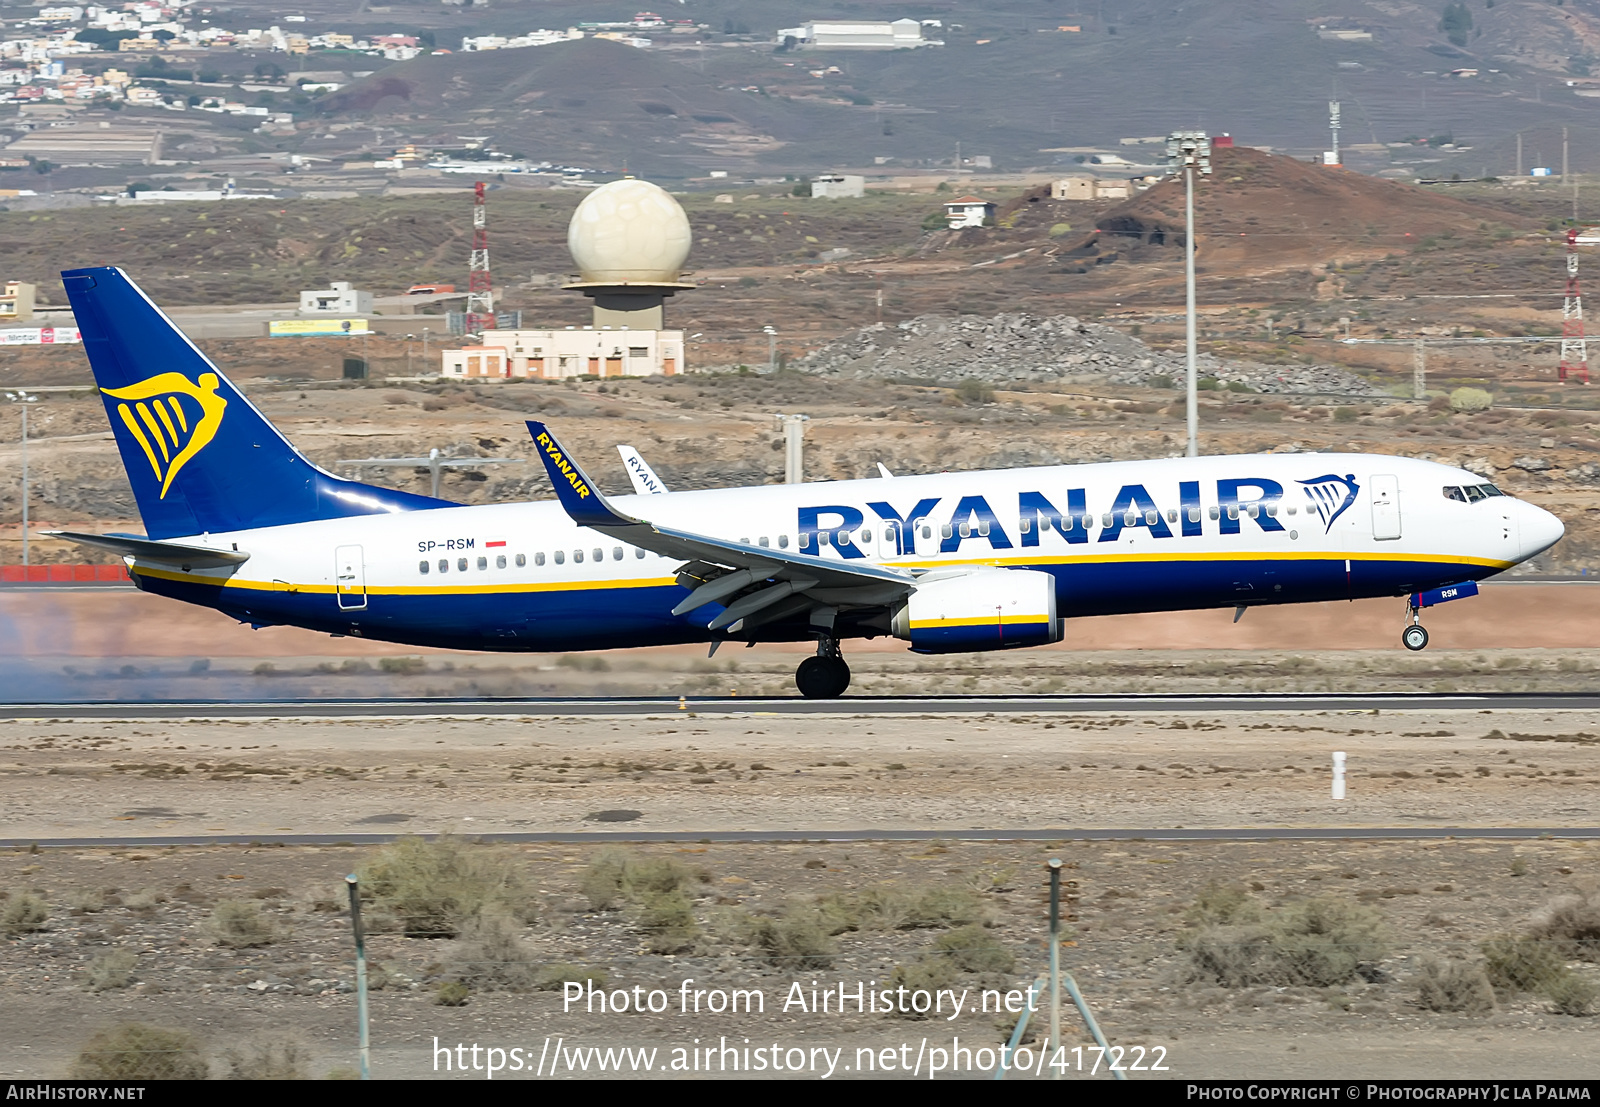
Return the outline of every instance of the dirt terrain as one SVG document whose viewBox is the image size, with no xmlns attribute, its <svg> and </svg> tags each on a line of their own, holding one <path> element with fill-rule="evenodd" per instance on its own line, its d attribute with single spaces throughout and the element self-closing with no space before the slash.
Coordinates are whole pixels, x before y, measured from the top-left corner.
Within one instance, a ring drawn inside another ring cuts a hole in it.
<svg viewBox="0 0 1600 1107">
<path fill-rule="evenodd" d="M 474 989 L 462 1008 L 436 1004 L 440 982 L 476 969 L 483 946 L 381 933 L 371 938 L 374 1076 L 439 1076 L 434 1045 L 522 1047 L 530 1069 L 547 1036 L 568 1046 L 658 1047 L 657 1077 L 675 1046 L 735 1044 L 844 1048 L 839 1076 L 860 1072 L 858 1049 L 908 1046 L 907 1067 L 921 1044 L 997 1048 L 1015 1017 L 988 1010 L 926 1020 L 782 1008 L 793 988 L 895 984 L 932 959 L 951 922 L 846 931 L 798 967 L 753 947 L 747 920 L 789 916 L 820 897 L 938 896 L 963 918 L 978 917 L 989 969 L 943 977 L 976 1005 L 980 989 L 1020 989 L 1045 969 L 1043 859 L 1065 859 L 1069 947 L 1065 959 L 1115 1046 L 1165 1050 L 1166 1077 L 1509 1077 L 1568 1079 L 1592 1077 L 1592 1020 L 1557 1013 L 1546 999 L 1511 991 L 1476 1013 L 1436 1013 L 1419 1005 L 1418 981 L 1429 958 L 1476 958 L 1484 940 L 1521 930 L 1537 909 L 1596 875 L 1595 846 L 1572 842 L 1295 843 L 977 843 L 945 842 L 653 846 L 631 854 L 688 867 L 693 937 L 666 955 L 636 906 L 599 912 L 580 890 L 599 850 L 581 843 L 508 850 L 537 887 L 515 955 L 560 972 L 604 972 L 609 989 L 661 989 L 676 1006 L 680 989 L 760 989 L 766 1006 L 759 1014 L 621 1014 L 563 1010 L 563 992 Z M 0 882 L 13 897 L 32 892 L 50 906 L 45 928 L 9 941 L 2 973 L 11 1015 L 3 1032 L 6 1076 L 40 1077 L 65 1073 L 94 1030 L 133 1020 L 194 1032 L 220 1072 L 225 1051 L 296 1041 L 308 1076 L 355 1066 L 351 948 L 342 877 L 372 857 L 374 851 L 336 848 L 52 849 L 0 855 Z M 1199 977 L 1180 944 L 1192 925 L 1192 903 L 1210 882 L 1234 882 L 1269 910 L 1321 896 L 1377 912 L 1381 955 L 1346 982 L 1323 986 L 1223 986 Z M 1497 766 L 1493 776 L 1431 780 L 1361 777 L 1353 792 L 1405 793 L 1429 807 L 1451 791 L 1485 805 L 1574 789 L 1545 778 L 1506 779 L 1498 766 L 1562 763 L 1552 744 L 1483 743 L 1472 728 L 1443 742 Z M 1248 767 L 1301 760 L 1258 733 L 1248 738 L 1225 725 L 1202 733 L 1204 755 L 1227 753 L 1231 768 L 1181 785 L 1170 777 L 1145 787 L 1166 818 L 1188 811 L 1175 786 L 1191 796 L 1271 775 L 1273 790 L 1325 791 L 1327 779 Z M 221 945 L 213 913 L 228 899 L 257 904 L 271 936 L 256 949 Z M 1166 745 L 1113 730 L 1071 733 L 1074 754 L 1102 763 Z M 93 960 L 121 947 L 137 954 L 120 987 L 91 991 Z M 1033 743 L 1015 726 L 991 741 L 1019 753 Z M 1097 783 L 1074 767 L 1070 794 L 1089 794 Z M 1065 1045 L 1092 1044 L 1068 1012 Z M 1421 760 L 1443 766 L 1453 757 L 1433 748 Z M 379 817 L 378 829 L 422 828 Z"/>
</svg>

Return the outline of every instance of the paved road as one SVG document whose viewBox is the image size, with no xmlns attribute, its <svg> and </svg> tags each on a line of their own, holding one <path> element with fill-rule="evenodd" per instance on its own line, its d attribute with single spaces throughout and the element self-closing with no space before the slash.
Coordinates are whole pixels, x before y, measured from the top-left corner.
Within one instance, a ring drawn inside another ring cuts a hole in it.
<svg viewBox="0 0 1600 1107">
<path fill-rule="evenodd" d="M 959 840 L 964 841 L 1297 841 L 1481 839 L 1485 840 L 1600 840 L 1600 827 L 1316 827 L 1312 828 L 1004 829 L 855 830 L 723 831 L 609 831 L 519 832 L 467 835 L 477 841 L 503 843 L 626 842 L 681 842 L 712 843 L 899 841 Z M 50 839 L 0 839 L 0 849 L 53 848 L 157 848 L 210 845 L 275 846 L 315 845 L 319 846 L 384 844 L 402 836 L 405 832 L 378 833 L 243 835 L 192 835 L 124 837 L 81 837 Z"/>
<path fill-rule="evenodd" d="M 1289 711 L 1421 711 L 1600 710 L 1600 692 L 1532 692 L 1528 693 L 1230 694 L 846 697 L 835 700 L 809 700 L 799 697 L 756 697 L 527 698 L 481 699 L 457 698 L 290 701 L 128 701 L 85 703 L 15 703 L 0 705 L 0 719 L 123 719 L 363 717 L 372 718 L 422 717 L 664 715 L 681 711 L 705 714 L 1007 714 L 1085 713 Z"/>
</svg>

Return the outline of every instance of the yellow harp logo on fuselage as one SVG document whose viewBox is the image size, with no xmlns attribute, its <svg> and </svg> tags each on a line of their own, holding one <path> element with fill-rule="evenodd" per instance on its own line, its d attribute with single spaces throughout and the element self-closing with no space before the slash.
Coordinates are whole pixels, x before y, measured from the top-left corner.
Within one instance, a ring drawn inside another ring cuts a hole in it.
<svg viewBox="0 0 1600 1107">
<path fill-rule="evenodd" d="M 213 439 L 221 423 L 228 401 L 215 394 L 221 382 L 215 373 L 202 373 L 197 384 L 177 372 L 168 372 L 120 389 L 101 389 L 103 393 L 122 402 L 116 406 L 117 415 L 144 452 L 161 487 L 160 496 L 163 500 L 179 471 Z"/>
</svg>

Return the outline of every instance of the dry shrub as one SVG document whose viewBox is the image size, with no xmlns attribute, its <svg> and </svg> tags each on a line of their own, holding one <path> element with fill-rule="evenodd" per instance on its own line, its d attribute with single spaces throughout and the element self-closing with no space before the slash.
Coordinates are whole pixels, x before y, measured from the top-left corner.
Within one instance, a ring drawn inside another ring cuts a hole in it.
<svg viewBox="0 0 1600 1107">
<path fill-rule="evenodd" d="M 626 903 L 681 891 L 697 883 L 710 881 L 709 871 L 686 866 L 670 858 L 641 857 L 623 849 L 603 849 L 596 854 L 581 880 L 580 889 L 594 910 L 613 910 Z"/>
<path fill-rule="evenodd" d="M 1596 999 L 1600 997 L 1600 989 L 1590 980 L 1575 973 L 1569 973 L 1547 987 L 1546 994 L 1558 1012 L 1572 1016 L 1587 1016 L 1595 1014 Z"/>
<path fill-rule="evenodd" d="M 986 922 L 990 915 L 989 906 L 977 892 L 967 887 L 934 885 L 906 890 L 892 885 L 866 889 L 858 893 L 836 893 L 822 897 L 817 904 L 830 921 L 833 933 L 859 929 L 881 931 L 953 927 Z"/>
<path fill-rule="evenodd" d="M 894 991 L 904 986 L 907 993 L 903 1007 L 898 1001 L 890 1013 L 894 1017 L 918 1020 L 930 1018 L 937 1004 L 931 1004 L 927 1011 L 917 1012 L 912 1005 L 916 991 L 924 991 L 936 1000 L 938 991 L 951 988 L 957 982 L 958 970 L 948 957 L 933 955 L 905 964 L 897 964 L 890 975 L 886 986 Z"/>
<path fill-rule="evenodd" d="M 102 911 L 106 905 L 104 893 L 97 889 L 77 889 L 68 898 L 68 913 L 76 916 Z"/>
<path fill-rule="evenodd" d="M 1600 960 L 1600 891 L 1592 890 L 1555 898 L 1536 914 L 1529 928 L 1530 935 L 1553 942 L 1564 956 L 1570 959 Z"/>
<path fill-rule="evenodd" d="M 533 892 L 521 866 L 514 857 L 489 847 L 469 844 L 447 835 L 431 841 L 409 835 L 386 847 L 359 870 L 360 885 L 381 912 L 394 916 L 405 936 L 420 938 L 455 938 L 467 921 L 491 907 L 524 922 L 534 915 Z"/>
<path fill-rule="evenodd" d="M 222 1059 L 226 1067 L 224 1078 L 238 1080 L 302 1080 L 308 1078 L 309 1051 L 305 1045 L 296 1039 L 284 1037 L 270 1037 L 252 1044 L 245 1050 L 230 1049 L 223 1052 Z"/>
<path fill-rule="evenodd" d="M 1497 936 L 1482 943 L 1481 950 L 1484 955 L 1487 975 L 1495 988 L 1509 993 L 1546 991 L 1569 974 L 1564 958 L 1552 942 L 1531 937 Z"/>
<path fill-rule="evenodd" d="M 522 937 L 520 923 L 506 911 L 490 909 L 470 918 L 464 923 L 448 957 L 448 974 L 475 991 L 524 991 L 534 987 L 538 978 L 535 951 Z"/>
<path fill-rule="evenodd" d="M 825 969 L 831 966 L 836 947 L 832 939 L 831 920 L 814 905 L 790 904 L 780 917 L 758 916 L 750 920 L 750 941 L 763 950 L 772 964 L 782 968 L 799 969 Z"/>
<path fill-rule="evenodd" d="M 138 956 L 130 950 L 119 948 L 103 951 L 92 959 L 84 975 L 84 985 L 87 990 L 95 993 L 128 987 L 133 981 L 133 972 L 138 963 Z"/>
<path fill-rule="evenodd" d="M 951 930 L 939 936 L 933 943 L 933 950 L 964 972 L 1009 973 L 1015 969 L 1015 957 L 984 927 L 974 924 Z"/>
<path fill-rule="evenodd" d="M 19 893 L 8 896 L 0 910 L 0 934 L 10 937 L 45 930 L 49 913 L 48 906 L 42 897 L 33 893 Z"/>
<path fill-rule="evenodd" d="M 548 991 L 563 990 L 566 982 L 576 982 L 599 989 L 607 984 L 609 977 L 604 969 L 585 967 L 570 963 L 560 962 L 546 965 L 537 972 L 535 989 Z"/>
<path fill-rule="evenodd" d="M 700 931 L 689 900 L 681 890 L 653 894 L 645 902 L 637 923 L 646 934 L 648 948 L 655 953 L 667 954 L 683 952 L 693 947 Z"/>
<path fill-rule="evenodd" d="M 1493 399 L 1490 393 L 1481 389 L 1466 387 L 1454 389 L 1449 395 L 1449 406 L 1457 412 L 1476 413 L 1486 411 L 1492 406 Z"/>
<path fill-rule="evenodd" d="M 264 915 L 258 903 L 252 900 L 228 899 L 218 903 L 205 925 L 206 931 L 216 944 L 225 948 L 253 948 L 268 945 L 277 940 L 278 932 L 272 920 Z"/>
<path fill-rule="evenodd" d="M 197 1038 L 187 1031 L 156 1027 L 140 1023 L 127 1023 L 95 1034 L 88 1041 L 71 1068 L 71 1077 L 78 1079 L 125 1081 L 134 1080 L 199 1080 L 208 1078 L 209 1068 Z"/>
<path fill-rule="evenodd" d="M 436 989 L 433 1001 L 435 1005 L 454 1007 L 464 1006 L 468 1001 L 470 994 L 470 990 L 467 985 L 457 980 L 447 980 L 439 983 Z"/>
<path fill-rule="evenodd" d="M 1369 908 L 1338 897 L 1323 897 L 1267 911 L 1249 897 L 1218 888 L 1216 895 L 1203 894 L 1189 912 L 1192 919 L 1238 920 L 1197 925 L 1179 938 L 1179 947 L 1187 952 L 1196 975 L 1232 988 L 1260 984 L 1279 986 L 1328 986 L 1349 981 L 1362 963 L 1380 960 L 1387 951 L 1379 915 Z"/>
<path fill-rule="evenodd" d="M 1494 989 L 1483 966 L 1459 961 L 1442 962 L 1435 959 L 1423 961 L 1416 981 L 1419 1005 L 1429 1011 L 1475 1014 L 1488 1014 L 1495 1006 Z"/>
</svg>

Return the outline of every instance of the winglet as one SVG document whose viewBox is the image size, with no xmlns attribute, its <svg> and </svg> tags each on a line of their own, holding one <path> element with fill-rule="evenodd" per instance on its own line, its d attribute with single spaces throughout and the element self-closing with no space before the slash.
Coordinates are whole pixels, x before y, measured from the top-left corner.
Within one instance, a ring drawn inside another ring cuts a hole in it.
<svg viewBox="0 0 1600 1107">
<path fill-rule="evenodd" d="M 544 423 L 531 420 L 526 423 L 558 498 L 573 521 L 581 526 L 631 526 L 639 521 L 615 511 L 603 495 L 556 439 Z"/>
</svg>

